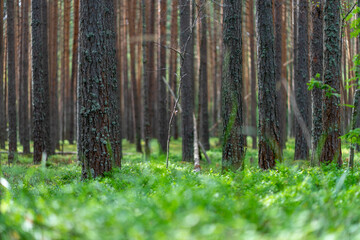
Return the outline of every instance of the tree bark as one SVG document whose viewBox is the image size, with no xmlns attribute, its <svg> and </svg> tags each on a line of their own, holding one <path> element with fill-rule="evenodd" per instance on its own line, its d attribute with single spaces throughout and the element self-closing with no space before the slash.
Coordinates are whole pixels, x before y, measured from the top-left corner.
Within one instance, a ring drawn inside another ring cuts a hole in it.
<svg viewBox="0 0 360 240">
<path fill-rule="evenodd" d="M 205 149 L 208 150 L 210 149 L 209 134 L 209 124 L 208 101 L 208 78 L 207 63 L 208 59 L 207 44 L 207 15 L 206 4 L 207 4 L 206 0 L 200 0 L 200 12 L 199 14 L 201 23 L 200 30 L 200 59 L 199 82 L 199 127 L 199 138 Z"/>
<path fill-rule="evenodd" d="M 312 19 L 311 48 L 311 78 L 314 78 L 316 80 L 321 80 L 322 77 L 318 78 L 317 75 L 322 76 L 323 74 L 323 5 L 321 0 L 317 0 L 312 3 L 312 13 L 311 11 Z M 313 166 L 319 161 L 320 153 L 318 146 L 322 131 L 322 90 L 318 88 L 314 88 L 312 91 L 312 153 L 311 162 Z"/>
<path fill-rule="evenodd" d="M 5 142 L 7 138 L 6 133 L 6 128 L 5 107 L 5 99 L 4 78 L 4 53 L 6 48 L 4 38 L 3 26 L 4 4 L 3 0 L 0 0 L 0 112 L 4 114 L 0 114 L 0 148 L 3 149 L 5 148 Z"/>
<path fill-rule="evenodd" d="M 341 69 L 341 59 L 340 36 L 340 13 L 341 5 L 340 0 L 326 0 L 324 4 L 324 52 L 323 79 L 324 83 L 335 89 L 336 93 L 340 93 Z M 326 163 L 337 162 L 338 165 L 342 165 L 340 130 L 340 99 L 336 96 L 329 97 L 324 94 L 323 99 L 322 131 L 323 129 L 323 146 L 320 158 L 320 163 Z"/>
<path fill-rule="evenodd" d="M 244 165 L 245 150 L 246 140 L 243 134 L 244 119 L 243 114 L 243 92 L 242 69 L 243 68 L 242 61 L 242 1 L 238 0 L 224 0 L 224 12 L 223 19 L 224 23 L 223 34 L 224 51 L 223 62 L 223 77 L 221 89 L 222 95 L 223 144 L 222 151 L 222 169 L 226 171 L 230 170 L 234 171 L 243 169 Z"/>
<path fill-rule="evenodd" d="M 272 0 L 256 0 L 257 12 L 257 20 L 258 64 L 259 106 L 259 150 L 258 159 L 259 167 L 263 169 L 269 169 L 274 168 L 277 160 L 281 160 L 281 156 L 279 134 L 279 126 L 277 120 L 276 95 L 272 93 L 276 92 L 274 45 L 273 17 L 272 8 Z"/>
<path fill-rule="evenodd" d="M 167 31 L 166 30 L 167 6 L 166 0 L 160 0 L 160 45 L 159 74 L 158 84 L 159 88 L 158 97 L 158 120 L 159 124 L 158 129 L 158 138 L 160 146 L 160 150 L 162 153 L 166 153 L 167 147 L 167 138 L 168 122 L 167 99 L 167 94 L 166 83 L 163 81 L 166 81 L 166 47 L 167 43 L 166 36 Z"/>
<path fill-rule="evenodd" d="M 181 64 L 180 75 L 182 83 L 181 86 L 181 105 L 183 110 L 181 115 L 182 121 L 181 123 L 182 127 L 182 161 L 193 162 L 194 158 L 194 150 L 193 146 L 194 136 L 193 122 L 194 104 L 194 92 L 193 69 L 193 29 L 191 23 L 191 0 L 180 0 L 179 4 L 180 10 L 180 41 L 181 53 L 182 57 Z"/>
<path fill-rule="evenodd" d="M 8 107 L 9 129 L 9 149 L 8 162 L 10 163 L 14 161 L 15 155 L 17 151 L 17 127 L 16 104 L 16 87 L 15 70 L 16 72 L 15 65 L 15 34 L 14 30 L 15 30 L 14 16 L 15 14 L 14 1 L 7 1 L 7 40 L 8 46 L 7 44 L 8 58 Z"/>
<path fill-rule="evenodd" d="M 82 160 L 82 178 L 94 178 L 102 175 L 106 172 L 111 170 L 113 165 L 116 164 L 113 134 L 114 130 L 113 125 L 114 120 L 113 115 L 119 113 L 114 109 L 112 96 L 117 88 L 116 69 L 116 51 L 115 14 L 114 1 L 101 0 L 97 1 L 89 0 L 81 0 L 80 5 L 79 58 L 79 84 L 78 99 L 81 99 L 80 114 L 81 129 L 80 134 L 82 148 L 82 152 L 79 153 Z"/>
<path fill-rule="evenodd" d="M 33 88 L 33 129 L 34 151 L 34 163 L 37 164 L 41 162 L 43 151 L 50 155 L 50 121 L 49 117 L 50 113 L 49 100 L 49 91 L 48 68 L 48 52 L 47 29 L 47 4 L 46 0 L 32 0 L 32 50 Z"/>
<path fill-rule="evenodd" d="M 310 94 L 307 88 L 307 84 L 309 80 L 309 51 L 308 28 L 308 1 L 304 1 L 298 0 L 298 26 L 297 61 L 298 67 L 296 72 L 295 89 L 295 95 L 296 103 L 298 110 L 295 114 L 296 119 L 295 134 L 296 132 L 295 143 L 295 160 L 304 159 L 309 159 L 310 138 L 305 131 L 309 132 L 310 128 Z"/>
</svg>

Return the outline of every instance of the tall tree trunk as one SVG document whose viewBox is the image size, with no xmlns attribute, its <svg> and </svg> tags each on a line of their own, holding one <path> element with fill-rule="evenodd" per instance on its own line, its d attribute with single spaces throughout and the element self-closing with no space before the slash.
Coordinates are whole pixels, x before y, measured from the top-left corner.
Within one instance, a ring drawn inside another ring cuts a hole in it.
<svg viewBox="0 0 360 240">
<path fill-rule="evenodd" d="M 131 78 L 131 83 L 133 99 L 134 109 L 135 134 L 136 152 L 142 152 L 141 141 L 141 132 L 140 109 L 140 98 L 138 90 L 136 75 L 136 54 L 135 50 L 136 44 L 135 46 L 136 37 L 135 33 L 136 19 L 136 1 L 129 1 L 128 4 L 130 16 L 129 14 L 129 22 L 130 44 L 130 54 L 131 60 L 130 58 Z"/>
<path fill-rule="evenodd" d="M 311 77 L 317 80 L 321 80 L 323 73 L 323 5 L 321 0 L 317 0 L 312 3 L 312 22 L 311 45 Z M 318 146 L 322 131 L 322 90 L 318 88 L 314 88 L 312 91 L 312 154 L 311 161 L 312 165 L 319 161 L 320 153 Z"/>
<path fill-rule="evenodd" d="M 49 61 L 49 75 L 50 97 L 50 124 L 51 146 L 51 151 L 55 153 L 55 149 L 59 147 L 59 118 L 58 95 L 58 82 L 57 78 L 58 76 L 57 72 L 58 68 L 58 54 L 57 56 L 58 48 L 58 5 L 58 1 L 50 1 L 49 10 L 50 15 L 49 18 L 49 56 L 50 54 Z"/>
<path fill-rule="evenodd" d="M 295 129 L 296 134 L 295 143 L 295 160 L 302 159 L 309 159 L 310 135 L 308 134 L 310 131 L 310 94 L 307 88 L 307 84 L 309 80 L 309 51 L 308 28 L 308 1 L 304 1 L 298 0 L 298 37 L 297 46 L 298 50 L 297 53 L 297 60 L 298 68 L 296 72 L 297 76 L 295 82 L 295 93 L 296 105 L 299 110 L 295 112 L 296 120 L 296 125 Z"/>
<path fill-rule="evenodd" d="M 200 123 L 198 127 L 199 131 L 199 138 L 205 149 L 208 150 L 210 149 L 209 136 L 209 125 L 208 102 L 208 80 L 207 63 L 208 59 L 207 44 L 207 19 L 206 0 L 200 0 L 200 13 L 201 25 L 200 29 L 201 33 L 200 48 L 200 54 L 199 89 L 199 123 Z"/>
<path fill-rule="evenodd" d="M 23 153 L 27 154 L 30 153 L 29 130 L 28 107 L 28 91 L 29 69 L 29 6 L 29 0 L 22 0 L 22 25 L 21 42 L 22 40 L 21 47 L 21 55 L 20 53 L 21 62 L 20 92 L 19 113 L 19 117 L 22 119 L 20 128 L 21 128 L 22 137 Z"/>
<path fill-rule="evenodd" d="M 79 89 L 78 93 L 81 100 L 81 106 L 80 111 L 82 152 L 79 153 L 83 159 L 82 170 L 82 178 L 88 178 L 97 177 L 112 169 L 115 152 L 113 134 L 115 130 L 112 125 L 115 120 L 113 115 L 119 113 L 114 108 L 112 94 L 117 99 L 116 92 L 117 85 L 116 72 L 116 60 L 115 13 L 114 1 L 101 0 L 97 1 L 87 0 L 81 0 L 80 5 L 79 69 Z"/>
<path fill-rule="evenodd" d="M 294 105 L 295 105 L 294 101 L 295 97 L 295 82 L 297 82 L 298 63 L 298 59 L 297 55 L 298 51 L 298 0 L 292 0 L 293 6 L 292 5 L 293 19 L 293 70 L 293 79 L 291 79 L 290 100 L 291 109 L 290 120 L 291 126 L 290 131 L 290 135 L 291 137 L 295 137 L 296 120 L 295 113 L 295 109 Z"/>
<path fill-rule="evenodd" d="M 159 72 L 158 87 L 159 85 L 158 100 L 158 119 L 159 123 L 158 130 L 159 135 L 158 138 L 160 145 L 160 149 L 162 153 L 165 153 L 167 148 L 167 140 L 168 122 L 167 99 L 167 89 L 165 81 L 166 81 L 166 47 L 167 43 L 166 36 L 167 30 L 166 32 L 167 5 L 166 0 L 160 0 L 160 47 Z"/>
<path fill-rule="evenodd" d="M 280 145 L 281 149 L 285 148 L 286 136 L 286 105 L 285 101 L 286 101 L 283 90 L 282 85 L 282 50 L 283 52 L 282 46 L 283 32 L 287 29 L 283 29 L 282 26 L 283 11 L 282 10 L 285 2 L 282 0 L 274 0 L 275 4 L 274 3 L 275 35 L 275 72 L 276 84 L 277 102 L 277 106 L 279 129 Z"/>
<path fill-rule="evenodd" d="M 244 120 L 243 113 L 243 99 L 242 95 L 243 91 L 242 70 L 242 18 L 241 14 L 242 10 L 242 1 L 238 0 L 224 0 L 224 19 L 223 38 L 224 46 L 223 67 L 223 77 L 221 90 L 222 94 L 222 109 L 223 131 L 222 169 L 235 171 L 244 167 L 245 148 L 246 142 L 243 133 Z"/>
<path fill-rule="evenodd" d="M 63 74 L 62 79 L 64 81 L 65 85 L 65 90 L 64 88 L 65 94 L 64 110 L 65 130 L 65 139 L 70 141 L 71 140 L 70 133 L 71 129 L 70 122 L 70 109 L 72 104 L 73 104 L 70 100 L 71 90 L 71 86 L 69 74 L 70 74 L 70 20 L 71 4 L 71 0 L 64 0 L 64 16 L 63 47 L 64 45 L 63 53 L 64 55 L 62 64 L 64 76 Z"/>
<path fill-rule="evenodd" d="M 360 127 L 360 113 L 359 115 L 360 109 L 360 90 L 358 87 L 360 83 L 359 74 L 360 76 L 360 66 L 356 66 L 357 85 L 357 86 L 354 98 L 354 106 L 352 114 L 351 129 L 353 130 Z M 354 165 L 354 158 L 355 144 L 351 144 L 349 162 L 349 167 L 353 167 Z M 360 36 L 358 36 L 357 41 L 358 39 L 357 48 L 357 54 L 359 54 L 360 52 Z M 357 6 L 360 7 L 360 0 L 357 1 Z M 360 19 L 360 13 L 359 12 L 356 19 Z"/>
<path fill-rule="evenodd" d="M 34 151 L 34 163 L 37 164 L 41 162 L 43 152 L 50 153 L 50 128 L 49 115 L 50 115 L 49 98 L 48 63 L 48 53 L 47 30 L 47 4 L 46 0 L 32 0 L 32 49 L 33 89 L 33 129 Z"/>
<path fill-rule="evenodd" d="M 340 9 L 341 7 L 340 0 L 326 0 L 324 4 L 324 55 L 323 78 L 324 83 L 335 89 L 336 93 L 340 93 L 340 87 L 341 75 L 340 71 L 341 64 L 340 31 Z M 336 96 L 329 97 L 324 94 L 323 101 L 323 116 L 322 120 L 323 140 L 323 146 L 320 158 L 320 163 L 325 163 L 336 162 L 340 165 L 342 165 L 340 130 L 340 99 Z"/>
<path fill-rule="evenodd" d="M 9 129 L 9 152 L 8 159 L 9 163 L 13 162 L 15 155 L 17 151 L 17 132 L 16 99 L 16 87 L 15 70 L 16 72 L 15 65 L 16 65 L 15 60 L 15 27 L 14 18 L 15 14 L 14 1 L 7 1 L 7 37 L 8 43 L 7 47 L 8 55 L 8 107 Z"/>
<path fill-rule="evenodd" d="M 254 22 L 255 18 L 254 17 L 254 1 L 247 1 L 248 3 L 248 7 L 249 11 L 248 15 L 249 23 L 249 29 L 250 53 L 250 59 L 251 77 L 250 82 L 251 80 L 251 111 L 252 143 L 252 148 L 255 149 L 257 148 L 257 116 L 256 118 L 257 112 L 256 90 L 256 77 L 255 50 L 256 52 L 255 43 Z"/>
<path fill-rule="evenodd" d="M 178 0 L 174 0 L 172 3 L 171 34 L 171 46 L 174 50 L 178 48 Z M 178 91 L 177 88 L 177 57 L 178 59 L 177 52 L 176 52 L 172 50 L 170 54 L 169 65 L 169 81 L 171 88 L 174 93 L 177 98 L 178 96 L 176 95 Z M 175 139 L 178 139 L 178 119 L 175 115 L 173 121 L 173 127 L 172 132 Z M 174 98 L 170 98 L 170 108 L 168 109 L 173 109 L 176 100 Z"/>
<path fill-rule="evenodd" d="M 5 108 L 5 104 L 4 73 L 4 52 L 6 48 L 5 45 L 3 30 L 3 22 L 4 8 L 4 4 L 3 0 L 0 0 L 0 112 L 4 114 L 0 114 L 0 149 L 4 149 L 5 148 L 6 134 L 6 127 Z"/>
<path fill-rule="evenodd" d="M 193 117 L 194 109 L 194 92 L 193 69 L 193 29 L 191 23 L 191 0 L 180 0 L 179 5 L 180 9 L 180 41 L 181 53 L 182 57 L 181 62 L 180 76 L 181 80 L 181 98 L 182 112 L 181 116 L 182 120 L 181 124 L 182 126 L 182 161 L 193 162 L 194 156 L 193 142 L 194 140 Z"/>
<path fill-rule="evenodd" d="M 258 157 L 259 167 L 263 169 L 270 169 L 275 167 L 276 160 L 281 160 L 281 156 L 279 134 L 279 127 L 277 120 L 276 95 L 272 93 L 276 92 L 274 45 L 273 17 L 272 10 L 272 0 L 256 0 L 257 12 L 257 30 L 258 34 L 257 38 L 258 46 L 258 64 L 259 106 L 259 152 Z"/>
</svg>

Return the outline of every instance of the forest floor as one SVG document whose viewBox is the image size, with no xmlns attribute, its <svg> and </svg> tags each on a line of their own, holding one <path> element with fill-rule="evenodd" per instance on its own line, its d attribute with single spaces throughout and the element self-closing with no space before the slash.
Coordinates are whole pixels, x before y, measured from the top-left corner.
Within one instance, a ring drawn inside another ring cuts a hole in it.
<svg viewBox="0 0 360 240">
<path fill-rule="evenodd" d="M 101 179 L 81 181 L 81 165 L 76 162 L 76 156 L 52 156 L 45 165 L 33 166 L 31 156 L 20 156 L 14 165 L 8 167 L 5 153 L 0 158 L 2 163 L 0 181 L 1 200 L 0 211 L 0 239 L 158 239 L 315 239 L 360 239 L 360 178 L 359 155 L 356 156 L 356 167 L 350 172 L 347 167 L 339 168 L 333 165 L 324 167 L 309 168 L 307 161 L 292 161 L 294 150 L 294 140 L 290 140 L 284 153 L 285 162 L 278 165 L 275 170 L 265 171 L 257 169 L 257 150 L 247 149 L 246 168 L 243 172 L 221 174 L 221 149 L 217 139 L 211 139 L 212 150 L 207 152 L 213 164 L 202 161 L 202 172 L 194 173 L 192 164 L 181 162 L 181 141 L 172 141 L 170 151 L 171 164 L 167 170 L 164 155 L 159 155 L 155 140 L 151 144 L 153 151 L 150 161 L 145 162 L 141 154 L 135 152 L 134 146 L 125 142 L 123 147 L 124 157 L 122 169 L 116 169 Z M 343 145 L 343 160 L 348 158 L 348 145 Z M 65 144 L 65 151 L 75 151 L 77 146 Z"/>
</svg>

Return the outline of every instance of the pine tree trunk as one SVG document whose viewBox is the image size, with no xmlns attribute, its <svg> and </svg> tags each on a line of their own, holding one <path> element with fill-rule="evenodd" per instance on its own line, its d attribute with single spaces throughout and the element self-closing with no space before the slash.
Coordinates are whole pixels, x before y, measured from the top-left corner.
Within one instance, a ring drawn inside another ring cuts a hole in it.
<svg viewBox="0 0 360 240">
<path fill-rule="evenodd" d="M 50 115 L 49 98 L 48 63 L 48 53 L 47 30 L 47 4 L 46 0 L 32 0 L 32 50 L 33 88 L 32 87 L 33 93 L 33 129 L 34 151 L 34 163 L 37 164 L 41 162 L 43 151 L 50 155 L 50 149 L 51 147 L 49 143 L 50 139 L 50 123 L 49 115 Z"/>
<path fill-rule="evenodd" d="M 242 10 L 242 1 L 238 0 L 224 0 L 224 13 L 223 17 L 224 21 L 223 36 L 224 47 L 223 66 L 223 77 L 221 89 L 222 94 L 222 110 L 223 132 L 222 165 L 223 170 L 230 170 L 234 171 L 243 169 L 244 165 L 245 150 L 246 140 L 243 134 L 244 119 L 243 114 L 243 99 L 242 95 L 243 91 L 242 72 L 243 67 L 242 62 L 242 18 L 241 14 Z"/>
<path fill-rule="evenodd" d="M 3 0 L 0 0 L 0 112 L 3 114 L 0 114 L 0 149 L 4 149 L 5 147 L 5 142 L 7 138 L 6 135 L 6 129 L 5 108 L 5 104 L 4 73 L 4 52 L 6 48 L 4 38 L 3 30 L 3 26 L 4 20 L 3 22 L 4 8 L 4 4 Z"/>
<path fill-rule="evenodd" d="M 9 163 L 13 162 L 15 155 L 17 151 L 17 127 L 16 104 L 16 89 L 15 58 L 15 27 L 14 18 L 15 14 L 14 1 L 7 1 L 7 40 L 8 46 L 7 44 L 8 58 L 8 107 L 9 129 L 9 152 L 8 159 Z"/>
<path fill-rule="evenodd" d="M 18 127 L 22 129 L 20 132 L 22 135 L 23 154 L 30 154 L 29 124 L 28 113 L 28 92 L 29 70 L 29 6 L 29 0 L 22 0 L 22 22 L 21 45 L 21 52 L 20 56 L 21 60 L 21 64 L 20 69 L 21 69 L 20 86 L 20 94 L 19 111 L 20 109 L 19 115 L 22 120 L 22 125 Z"/>
<path fill-rule="evenodd" d="M 276 95 L 273 94 L 276 90 L 275 70 L 273 21 L 272 6 L 272 0 L 256 0 L 257 12 L 257 30 L 258 34 L 257 38 L 258 46 L 258 79 L 259 91 L 258 96 L 259 106 L 259 152 L 258 157 L 259 167 L 263 169 L 269 169 L 274 168 L 277 160 L 281 160 L 281 156 L 279 134 L 279 127 L 277 120 Z"/>
<path fill-rule="evenodd" d="M 180 18 L 180 41 L 181 53 L 182 57 L 181 62 L 180 76 L 181 80 L 181 100 L 182 112 L 181 116 L 182 120 L 181 122 L 182 136 L 182 160 L 188 162 L 193 162 L 194 158 L 194 150 L 193 146 L 194 136 L 193 122 L 194 104 L 194 92 L 193 69 L 193 29 L 191 25 L 191 0 L 180 0 L 179 4 Z"/>
<path fill-rule="evenodd" d="M 323 79 L 324 83 L 335 89 L 336 93 L 340 93 L 341 69 L 341 59 L 340 36 L 340 13 L 341 5 L 340 0 L 326 0 L 324 4 L 324 54 Z M 324 95 L 323 100 L 323 112 L 322 123 L 323 137 L 323 146 L 320 158 L 320 163 L 326 163 L 337 162 L 338 165 L 342 165 L 340 130 L 340 99 L 336 96 L 328 96 Z"/>
<path fill-rule="evenodd" d="M 308 28 L 308 1 L 303 1 L 299 0 L 298 5 L 298 34 L 297 49 L 298 47 L 297 56 L 297 61 L 298 67 L 296 72 L 295 89 L 295 93 L 296 105 L 299 111 L 295 112 L 296 122 L 295 131 L 296 135 L 295 140 L 295 160 L 304 159 L 309 159 L 310 137 L 307 133 L 311 132 L 310 131 L 310 106 L 311 102 L 307 84 L 309 80 L 309 51 Z"/>
<path fill-rule="evenodd" d="M 166 30 L 167 6 L 166 0 L 160 0 L 160 47 L 159 72 L 158 87 L 159 85 L 158 100 L 158 131 L 159 135 L 158 138 L 160 146 L 160 152 L 165 153 L 167 149 L 167 142 L 168 122 L 167 99 L 167 87 L 165 82 L 166 80 L 166 44 L 167 46 L 166 35 L 167 31 Z"/>
<path fill-rule="evenodd" d="M 205 149 L 208 150 L 210 149 L 209 136 L 209 125 L 208 102 L 208 80 L 207 63 L 208 59 L 207 44 L 207 15 L 206 4 L 207 4 L 206 0 L 201 0 L 200 3 L 200 13 L 199 13 L 201 21 L 201 25 L 200 30 L 201 34 L 200 47 L 200 54 L 199 87 L 199 123 L 200 123 L 198 127 L 199 131 L 199 138 Z"/>
<path fill-rule="evenodd" d="M 116 69 L 115 14 L 114 1 L 101 0 L 97 1 L 87 0 L 81 0 L 80 5 L 79 60 L 79 84 L 78 99 L 81 99 L 80 114 L 80 119 L 81 125 L 80 136 L 82 148 L 82 152 L 79 153 L 82 160 L 82 178 L 94 178 L 102 175 L 106 172 L 111 170 L 114 163 L 115 153 L 113 135 L 114 131 L 113 124 L 114 120 L 113 115 L 118 113 L 114 108 L 112 96 L 117 88 Z"/>
<path fill-rule="evenodd" d="M 311 45 L 311 78 L 315 78 L 313 79 L 322 81 L 323 69 L 323 5 L 321 0 L 317 0 L 312 3 L 312 22 Z M 320 153 L 318 146 L 322 131 L 322 90 L 318 88 L 314 88 L 312 91 L 312 153 L 311 162 L 313 166 L 319 161 Z M 321 78 L 316 78 L 318 74 Z"/>
</svg>

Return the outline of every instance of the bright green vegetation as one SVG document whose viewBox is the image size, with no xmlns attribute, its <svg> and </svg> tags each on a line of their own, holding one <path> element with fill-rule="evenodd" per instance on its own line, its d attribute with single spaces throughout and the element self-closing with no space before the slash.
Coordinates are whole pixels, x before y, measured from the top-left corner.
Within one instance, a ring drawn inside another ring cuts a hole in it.
<svg viewBox="0 0 360 240">
<path fill-rule="evenodd" d="M 256 165 L 256 151 L 248 148 L 245 170 L 240 173 L 220 174 L 221 150 L 216 144 L 218 140 L 211 139 L 212 150 L 208 152 L 213 164 L 209 166 L 202 162 L 202 173 L 194 173 L 192 165 L 181 162 L 180 140 L 171 143 L 171 164 L 168 170 L 165 166 L 165 157 L 154 154 L 150 162 L 144 162 L 141 155 L 136 153 L 132 145 L 124 143 L 124 160 L 122 170 L 117 169 L 101 179 L 85 181 L 81 181 L 81 165 L 75 162 L 76 156 L 56 156 L 51 158 L 45 166 L 32 166 L 30 157 L 20 157 L 15 165 L 10 167 L 6 166 L 7 156 L 2 156 L 2 175 L 10 184 L 9 190 L 0 185 L 1 196 L 0 235 L 2 239 L 241 239 L 360 239 L 360 170 L 358 166 L 351 172 L 345 166 L 341 169 L 331 166 L 311 169 L 305 161 L 292 162 L 294 140 L 290 141 L 285 154 L 286 163 L 278 164 L 277 170 L 265 171 L 259 170 Z M 344 159 L 348 158 L 347 145 L 342 154 Z M 153 151 L 157 151 L 156 143 L 152 142 Z M 254 161 L 251 167 L 250 160 L 252 156 Z M 360 159 L 356 156 L 356 163 Z"/>
</svg>

